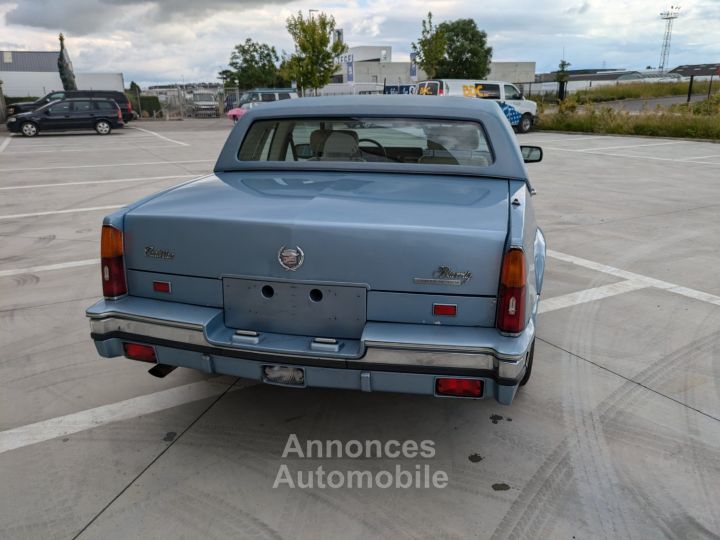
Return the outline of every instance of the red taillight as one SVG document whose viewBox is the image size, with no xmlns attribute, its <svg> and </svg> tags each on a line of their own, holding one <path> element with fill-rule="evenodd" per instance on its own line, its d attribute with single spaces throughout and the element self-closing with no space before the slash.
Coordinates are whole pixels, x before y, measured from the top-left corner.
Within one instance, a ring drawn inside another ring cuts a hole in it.
<svg viewBox="0 0 720 540">
<path fill-rule="evenodd" d="M 457 312 L 457 306 L 454 304 L 433 304 L 433 314 L 437 316 L 456 316 Z"/>
<path fill-rule="evenodd" d="M 122 113 L 120 108 L 118 106 L 117 113 L 117 117 L 119 121 L 122 121 Z"/>
<path fill-rule="evenodd" d="M 124 353 L 127 358 L 140 361 L 156 363 L 157 361 L 155 350 L 153 346 L 125 342 L 123 345 Z"/>
<path fill-rule="evenodd" d="M 522 250 L 517 248 L 512 248 L 505 253 L 501 274 L 500 286 L 497 313 L 497 326 L 500 331 L 510 333 L 520 333 L 525 327 L 525 299 L 526 267 L 524 254 Z"/>
<path fill-rule="evenodd" d="M 171 286 L 170 282 L 160 281 L 154 281 L 153 284 L 153 290 L 156 292 L 166 293 L 170 293 L 171 291 Z"/>
<path fill-rule="evenodd" d="M 482 397 L 483 393 L 484 384 L 483 380 L 477 379 L 443 378 L 438 378 L 436 381 L 436 394 L 441 395 L 446 395 L 464 397 Z"/>
<path fill-rule="evenodd" d="M 133 111 L 132 103 L 128 98 L 128 111 L 131 112 Z"/>
<path fill-rule="evenodd" d="M 123 257 L 123 236 L 120 230 L 108 225 L 103 225 L 102 229 L 101 244 L 101 267 L 103 291 L 104 296 L 108 298 L 113 298 L 126 294 L 127 290 Z"/>
</svg>

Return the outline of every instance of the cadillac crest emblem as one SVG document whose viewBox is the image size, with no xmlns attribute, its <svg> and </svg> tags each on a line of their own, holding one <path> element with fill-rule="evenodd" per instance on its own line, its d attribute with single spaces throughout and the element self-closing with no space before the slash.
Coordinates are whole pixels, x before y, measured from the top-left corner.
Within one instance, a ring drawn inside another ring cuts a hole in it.
<svg viewBox="0 0 720 540">
<path fill-rule="evenodd" d="M 303 264 L 304 258 L 304 254 L 302 250 L 299 246 L 292 248 L 282 246 L 278 252 L 278 261 L 283 268 L 290 271 L 295 271 Z"/>
</svg>

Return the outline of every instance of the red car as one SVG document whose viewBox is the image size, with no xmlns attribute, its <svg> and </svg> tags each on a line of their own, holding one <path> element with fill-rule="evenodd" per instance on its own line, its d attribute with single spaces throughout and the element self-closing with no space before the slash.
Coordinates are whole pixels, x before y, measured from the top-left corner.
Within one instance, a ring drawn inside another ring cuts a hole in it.
<svg viewBox="0 0 720 540">
<path fill-rule="evenodd" d="M 226 113 L 227 117 L 233 120 L 233 122 L 237 122 L 246 112 L 260 105 L 262 102 L 247 102 L 238 107 L 231 109 Z"/>
</svg>

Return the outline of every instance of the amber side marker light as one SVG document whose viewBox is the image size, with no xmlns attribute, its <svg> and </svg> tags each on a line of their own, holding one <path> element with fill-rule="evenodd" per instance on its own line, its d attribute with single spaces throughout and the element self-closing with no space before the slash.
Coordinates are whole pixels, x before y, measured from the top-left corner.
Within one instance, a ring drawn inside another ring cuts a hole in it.
<svg viewBox="0 0 720 540">
<path fill-rule="evenodd" d="M 436 394 L 441 395 L 464 397 L 482 397 L 484 388 L 484 381 L 479 379 L 444 378 L 436 378 Z"/>
<path fill-rule="evenodd" d="M 125 342 L 123 345 L 124 353 L 127 358 L 140 361 L 153 363 L 157 362 L 155 350 L 153 346 Z"/>
<path fill-rule="evenodd" d="M 500 331 L 510 333 L 521 333 L 525 326 L 526 266 L 524 252 L 517 248 L 512 248 L 505 253 L 502 266 L 497 312 L 497 327 Z"/>
<path fill-rule="evenodd" d="M 101 269 L 102 275 L 103 295 L 107 298 L 114 298 L 123 295 L 127 293 L 123 255 L 123 233 L 118 229 L 109 225 L 103 225 L 101 237 Z"/>
</svg>

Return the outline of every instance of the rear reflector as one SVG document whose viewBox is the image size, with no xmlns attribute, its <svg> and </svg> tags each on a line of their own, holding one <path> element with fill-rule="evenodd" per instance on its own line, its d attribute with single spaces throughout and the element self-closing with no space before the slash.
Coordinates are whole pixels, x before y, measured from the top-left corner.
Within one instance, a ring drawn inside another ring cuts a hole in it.
<svg viewBox="0 0 720 540">
<path fill-rule="evenodd" d="M 451 304 L 433 304 L 433 314 L 437 316 L 456 316 L 457 310 L 457 305 Z"/>
<path fill-rule="evenodd" d="M 166 293 L 170 293 L 171 291 L 171 286 L 170 282 L 158 281 L 154 281 L 153 284 L 153 290 L 156 292 Z"/>
<path fill-rule="evenodd" d="M 124 354 L 128 358 L 135 360 L 155 363 L 157 360 L 155 350 L 153 346 L 131 343 L 123 343 Z"/>
<path fill-rule="evenodd" d="M 436 379 L 436 394 L 440 395 L 444 395 L 464 397 L 483 397 L 484 381 L 480 379 L 441 378 Z"/>
</svg>

